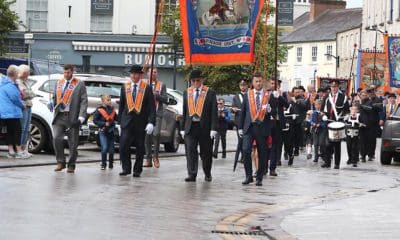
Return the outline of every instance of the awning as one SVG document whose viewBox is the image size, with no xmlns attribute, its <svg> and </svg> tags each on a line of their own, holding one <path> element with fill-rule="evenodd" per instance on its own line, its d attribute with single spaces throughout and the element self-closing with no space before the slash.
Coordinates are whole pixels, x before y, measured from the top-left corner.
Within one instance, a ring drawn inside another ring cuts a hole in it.
<svg viewBox="0 0 400 240">
<path fill-rule="evenodd" d="M 124 43 L 102 42 L 90 42 L 72 41 L 72 44 L 75 51 L 90 51 L 113 52 L 132 52 L 145 53 L 149 52 L 150 44 L 130 43 Z M 171 49 L 169 45 L 164 44 L 162 45 L 156 45 L 155 53 L 173 53 L 173 49 Z"/>
</svg>

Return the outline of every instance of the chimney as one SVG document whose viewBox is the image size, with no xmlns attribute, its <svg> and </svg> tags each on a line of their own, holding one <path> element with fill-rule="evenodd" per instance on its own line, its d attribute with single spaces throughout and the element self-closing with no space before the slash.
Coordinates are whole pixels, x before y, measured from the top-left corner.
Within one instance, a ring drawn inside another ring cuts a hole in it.
<svg viewBox="0 0 400 240">
<path fill-rule="evenodd" d="M 322 14 L 324 11 L 332 9 L 345 9 L 346 7 L 346 2 L 341 0 L 310 0 L 310 20 L 311 22 L 315 20 L 318 16 Z"/>
</svg>

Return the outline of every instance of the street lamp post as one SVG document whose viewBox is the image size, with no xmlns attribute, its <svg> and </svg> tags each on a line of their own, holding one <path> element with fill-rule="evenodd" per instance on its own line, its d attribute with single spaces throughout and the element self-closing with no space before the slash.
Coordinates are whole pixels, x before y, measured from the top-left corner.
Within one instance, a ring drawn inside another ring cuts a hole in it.
<svg viewBox="0 0 400 240">
<path fill-rule="evenodd" d="M 327 53 L 323 55 L 328 56 L 335 58 L 336 62 L 336 66 L 335 77 L 337 77 L 337 74 L 340 62 L 340 57 L 338 56 L 333 55 L 328 53 Z"/>
<path fill-rule="evenodd" d="M 316 87 L 316 77 L 317 69 L 315 69 L 313 75 L 313 84 L 315 90 Z"/>
</svg>

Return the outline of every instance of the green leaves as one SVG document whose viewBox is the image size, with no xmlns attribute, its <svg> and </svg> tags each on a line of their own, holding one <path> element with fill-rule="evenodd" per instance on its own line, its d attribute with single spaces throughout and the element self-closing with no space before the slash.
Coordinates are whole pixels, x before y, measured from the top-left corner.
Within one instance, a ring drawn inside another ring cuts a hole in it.
<svg viewBox="0 0 400 240">
<path fill-rule="evenodd" d="M 4 53 L 6 49 L 4 47 L 4 40 L 9 32 L 13 31 L 18 29 L 18 27 L 21 23 L 18 16 L 15 12 L 11 11 L 10 6 L 16 2 L 16 0 L 0 0 L 0 54 Z"/>
</svg>

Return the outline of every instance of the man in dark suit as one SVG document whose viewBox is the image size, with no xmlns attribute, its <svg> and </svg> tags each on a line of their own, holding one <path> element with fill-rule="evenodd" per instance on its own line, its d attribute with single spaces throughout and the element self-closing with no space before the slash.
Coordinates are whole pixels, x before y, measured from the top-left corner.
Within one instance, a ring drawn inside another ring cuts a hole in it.
<svg viewBox="0 0 400 240">
<path fill-rule="evenodd" d="M 64 67 L 64 77 L 57 82 L 54 94 L 53 101 L 55 103 L 54 114 L 54 118 L 52 124 L 54 136 L 53 140 L 57 163 L 57 167 L 53 170 L 57 172 L 62 171 L 66 166 L 66 161 L 64 153 L 64 138 L 66 129 L 68 129 L 68 141 L 70 154 L 69 157 L 67 173 L 74 173 L 76 164 L 77 154 L 78 156 L 77 150 L 79 139 L 79 126 L 85 121 L 87 112 L 88 102 L 86 88 L 83 82 L 73 76 L 74 67 L 67 63 Z"/>
<path fill-rule="evenodd" d="M 142 170 L 143 161 L 145 150 L 145 145 L 144 143 L 146 134 L 152 134 L 156 118 L 154 97 L 151 88 L 147 83 L 147 82 L 141 79 L 143 74 L 142 67 L 138 65 L 133 65 L 130 70 L 130 80 L 126 82 L 121 89 L 119 111 L 121 131 L 120 144 L 120 157 L 122 164 L 122 171 L 119 175 L 123 176 L 131 174 L 132 168 L 130 149 L 133 142 L 136 147 L 136 160 L 133 169 L 133 177 L 140 177 Z"/>
<path fill-rule="evenodd" d="M 191 87 L 185 90 L 183 97 L 183 116 L 181 130 L 181 136 L 184 136 L 187 163 L 188 177 L 184 179 L 187 182 L 192 182 L 196 181 L 198 169 L 198 162 L 199 154 L 197 149 L 200 145 L 200 154 L 202 161 L 203 170 L 205 175 L 205 181 L 209 182 L 212 181 L 211 169 L 212 167 L 212 140 L 217 134 L 217 120 L 218 122 L 216 96 L 214 91 L 203 84 L 203 76 L 199 70 L 193 70 L 190 74 Z"/>
<path fill-rule="evenodd" d="M 242 106 L 244 97 L 247 93 L 248 89 L 248 84 L 246 80 L 241 80 L 239 84 L 240 92 L 234 96 L 232 104 L 232 110 L 235 115 L 235 124 L 238 130 L 239 120 L 240 122 L 241 110 Z M 236 163 L 239 159 L 239 155 L 242 155 L 240 160 L 242 163 L 244 158 L 242 148 L 243 140 L 239 135 L 237 130 L 237 132 L 238 142 L 235 155 L 235 161 Z"/>
<path fill-rule="evenodd" d="M 346 95 L 342 93 L 339 89 L 339 81 L 333 80 L 331 83 L 331 90 L 328 96 L 324 98 L 321 108 L 329 120 L 334 121 L 342 121 L 343 117 L 349 112 L 349 103 Z M 320 167 L 327 168 L 331 168 L 331 162 L 332 154 L 334 153 L 335 160 L 335 164 L 334 168 L 339 170 L 341 158 L 341 141 L 337 142 L 329 142 L 327 149 L 327 153 L 326 162 Z"/>
<path fill-rule="evenodd" d="M 239 124 L 239 135 L 243 137 L 243 150 L 245 159 L 244 160 L 245 173 L 246 177 L 242 184 L 247 185 L 253 182 L 252 171 L 251 151 L 253 139 L 257 141 L 256 142 L 259 160 L 258 169 L 256 175 L 256 186 L 262 186 L 262 179 L 266 169 L 267 151 L 267 139 L 271 132 L 270 112 L 271 108 L 269 102 L 269 93 L 263 89 L 263 79 L 261 74 L 255 73 L 253 77 L 252 84 L 254 89 L 249 90 L 243 99 L 242 113 Z"/>
</svg>

